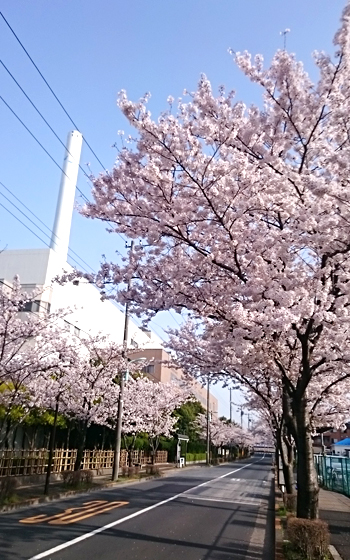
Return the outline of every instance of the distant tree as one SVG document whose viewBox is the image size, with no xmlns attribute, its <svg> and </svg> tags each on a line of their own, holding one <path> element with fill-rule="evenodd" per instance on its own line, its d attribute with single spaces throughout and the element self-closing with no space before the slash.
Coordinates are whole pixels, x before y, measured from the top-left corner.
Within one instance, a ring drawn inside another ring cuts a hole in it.
<svg viewBox="0 0 350 560">
<path fill-rule="evenodd" d="M 191 442 L 199 441 L 199 434 L 197 421 L 200 414 L 204 414 L 205 410 L 199 401 L 195 400 L 193 401 L 186 402 L 174 411 L 173 415 L 177 418 L 176 429 L 178 433 L 183 434 L 188 436 Z"/>
</svg>

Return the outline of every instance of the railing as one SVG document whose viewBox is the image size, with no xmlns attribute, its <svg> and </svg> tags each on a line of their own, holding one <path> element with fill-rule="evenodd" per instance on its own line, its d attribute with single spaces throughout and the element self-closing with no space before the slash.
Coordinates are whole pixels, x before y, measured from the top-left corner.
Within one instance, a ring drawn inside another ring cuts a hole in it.
<svg viewBox="0 0 350 560">
<path fill-rule="evenodd" d="M 350 497 L 350 458 L 346 457 L 334 456 L 314 455 L 315 465 L 318 477 L 319 485 L 329 490 L 336 491 Z"/>
<path fill-rule="evenodd" d="M 35 450 L 0 450 L 0 477 L 7 476 L 41 475 L 45 473 L 48 465 L 48 449 L 37 449 Z M 81 466 L 84 469 L 93 469 L 97 471 L 104 469 L 112 469 L 114 457 L 114 452 L 109 450 L 85 450 Z M 77 450 L 57 449 L 54 452 L 52 472 L 55 473 L 74 469 L 77 452 Z M 148 455 L 142 450 L 135 450 L 131 452 L 131 463 L 146 464 L 152 462 L 152 457 Z M 166 451 L 157 451 L 155 463 L 166 463 L 168 455 Z M 122 448 L 120 459 L 120 467 L 127 466 L 128 455 L 126 450 Z"/>
</svg>

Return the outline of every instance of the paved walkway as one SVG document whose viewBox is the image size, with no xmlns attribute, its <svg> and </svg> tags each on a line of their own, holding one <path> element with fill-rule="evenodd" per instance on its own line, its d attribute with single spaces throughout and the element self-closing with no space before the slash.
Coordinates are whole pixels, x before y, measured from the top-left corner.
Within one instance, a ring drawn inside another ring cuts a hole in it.
<svg viewBox="0 0 350 560">
<path fill-rule="evenodd" d="M 329 524 L 329 528 L 331 535 L 331 543 L 337 550 L 343 560 L 350 560 L 350 498 L 338 493 L 322 489 L 320 489 L 319 501 L 320 507 L 320 518 L 324 520 Z"/>
</svg>

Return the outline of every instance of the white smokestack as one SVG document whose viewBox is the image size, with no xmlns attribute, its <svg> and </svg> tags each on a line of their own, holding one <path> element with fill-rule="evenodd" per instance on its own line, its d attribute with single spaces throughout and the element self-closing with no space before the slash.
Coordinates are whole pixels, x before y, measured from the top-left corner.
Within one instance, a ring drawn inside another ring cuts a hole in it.
<svg viewBox="0 0 350 560">
<path fill-rule="evenodd" d="M 80 132 L 76 131 L 71 131 L 68 136 L 66 149 L 63 166 L 63 172 L 61 178 L 60 189 L 57 204 L 53 231 L 50 245 L 53 250 L 61 256 L 64 261 L 67 260 L 69 240 L 70 234 L 75 195 L 75 190 L 78 174 L 82 143 L 82 136 Z"/>
</svg>

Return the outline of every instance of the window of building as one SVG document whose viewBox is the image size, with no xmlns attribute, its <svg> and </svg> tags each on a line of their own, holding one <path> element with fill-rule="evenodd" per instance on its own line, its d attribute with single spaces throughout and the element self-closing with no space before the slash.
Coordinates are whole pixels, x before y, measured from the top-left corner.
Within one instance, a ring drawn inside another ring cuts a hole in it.
<svg viewBox="0 0 350 560">
<path fill-rule="evenodd" d="M 34 302 L 30 301 L 26 301 L 28 302 L 25 302 L 22 308 L 22 311 L 25 312 L 31 312 L 32 310 L 32 303 Z"/>
<path fill-rule="evenodd" d="M 33 300 L 35 301 L 27 301 L 25 302 L 22 310 L 25 312 L 34 312 L 32 313 L 44 312 L 49 313 L 51 308 L 51 304 L 48 302 L 46 302 L 38 300 Z"/>
<path fill-rule="evenodd" d="M 154 365 L 152 364 L 150 365 L 145 366 L 142 370 L 143 373 L 148 374 L 154 374 Z"/>
</svg>

